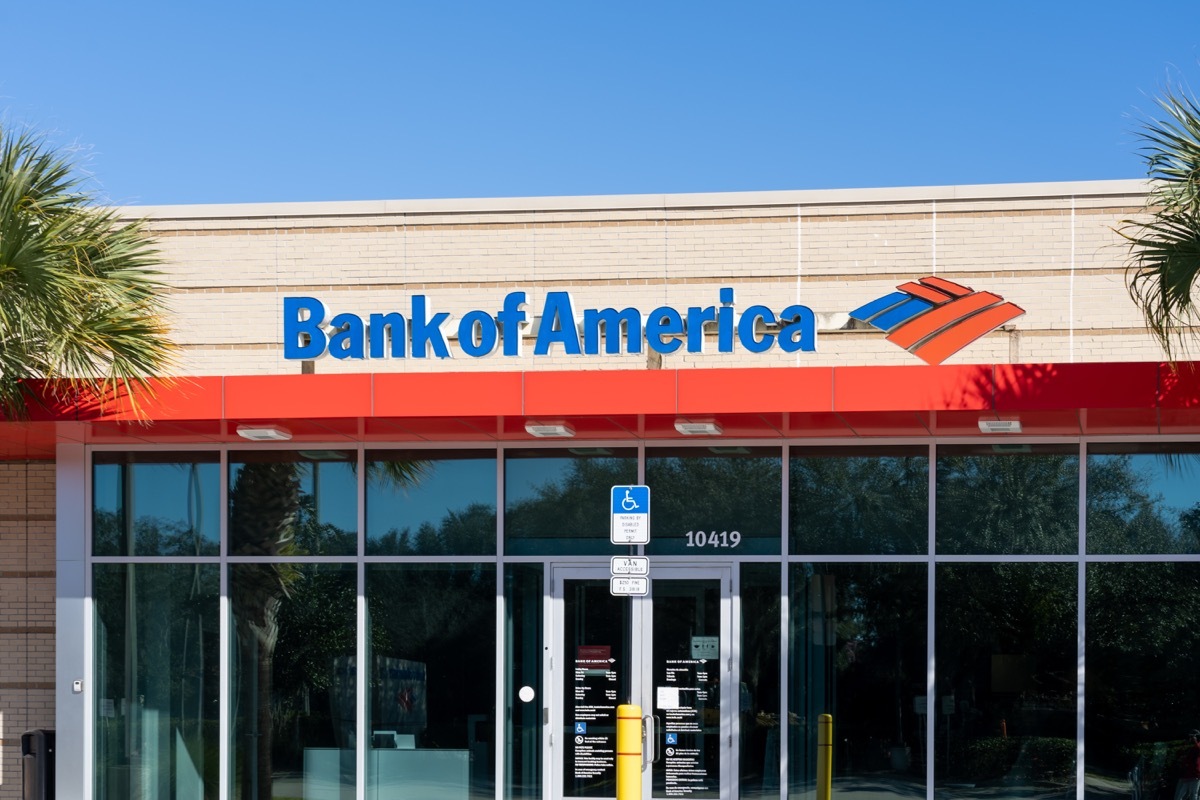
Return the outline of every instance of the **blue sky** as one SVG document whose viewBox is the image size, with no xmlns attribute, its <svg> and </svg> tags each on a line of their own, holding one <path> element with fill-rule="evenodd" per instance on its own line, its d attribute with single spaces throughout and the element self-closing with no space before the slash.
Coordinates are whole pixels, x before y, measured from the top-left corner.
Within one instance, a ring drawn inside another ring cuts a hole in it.
<svg viewBox="0 0 1200 800">
<path fill-rule="evenodd" d="M 49 132 L 55 144 L 77 146 L 110 202 L 140 204 L 768 190 L 1129 178 L 1144 176 L 1134 132 L 1139 114 L 1170 80 L 1200 88 L 1200 4 L 1193 0 L 1150 2 L 942 2 L 734 3 L 678 2 L 379 3 L 149 2 L 84 3 L 71 0 L 52 5 L 10 2 L 3 5 L 4 45 L 0 50 L 0 120 Z"/>
</svg>

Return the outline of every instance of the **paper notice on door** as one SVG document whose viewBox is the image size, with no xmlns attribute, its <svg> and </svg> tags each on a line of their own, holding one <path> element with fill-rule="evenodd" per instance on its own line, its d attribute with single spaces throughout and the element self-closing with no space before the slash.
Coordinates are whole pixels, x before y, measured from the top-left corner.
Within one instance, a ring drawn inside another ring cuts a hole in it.
<svg viewBox="0 0 1200 800">
<path fill-rule="evenodd" d="M 656 691 L 656 704 L 659 709 L 676 709 L 680 708 L 680 693 L 678 687 L 663 687 L 659 686 Z"/>
</svg>

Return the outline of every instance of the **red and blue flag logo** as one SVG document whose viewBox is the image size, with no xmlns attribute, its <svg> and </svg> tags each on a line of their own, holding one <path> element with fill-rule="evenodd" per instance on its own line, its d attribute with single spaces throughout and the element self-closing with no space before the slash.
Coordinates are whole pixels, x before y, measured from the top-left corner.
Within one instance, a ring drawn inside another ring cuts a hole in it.
<svg viewBox="0 0 1200 800">
<path fill-rule="evenodd" d="M 898 285 L 897 291 L 870 302 L 850 312 L 849 317 L 869 324 L 888 334 L 886 339 L 932 365 L 938 365 L 969 344 L 1024 313 L 1023 309 L 990 292 L 977 292 L 968 287 L 934 276 Z"/>
</svg>

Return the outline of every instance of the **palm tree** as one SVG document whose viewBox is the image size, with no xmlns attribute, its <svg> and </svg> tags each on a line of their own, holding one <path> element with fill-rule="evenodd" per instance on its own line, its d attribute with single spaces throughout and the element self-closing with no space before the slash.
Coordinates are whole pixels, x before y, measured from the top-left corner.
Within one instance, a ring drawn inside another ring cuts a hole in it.
<svg viewBox="0 0 1200 800">
<path fill-rule="evenodd" d="M 1200 105 L 1195 97 L 1185 92 L 1168 90 L 1157 101 L 1164 118 L 1147 120 L 1140 135 L 1152 185 L 1146 201 L 1146 217 L 1140 220 L 1125 220 L 1119 232 L 1129 243 L 1128 278 L 1130 294 L 1142 311 L 1149 327 L 1169 356 L 1175 350 L 1186 350 L 1192 327 L 1200 323 Z"/>
<path fill-rule="evenodd" d="M 83 397 L 102 401 L 121 388 L 131 395 L 148 389 L 147 377 L 166 372 L 173 364 L 174 345 L 167 336 L 155 265 L 161 262 L 143 223 L 121 219 L 114 210 L 97 207 L 70 159 L 48 147 L 44 140 L 25 131 L 15 132 L 0 125 L 0 414 L 11 420 L 26 417 L 26 402 L 33 398 L 28 381 L 43 379 L 52 399 L 71 402 Z"/>
</svg>

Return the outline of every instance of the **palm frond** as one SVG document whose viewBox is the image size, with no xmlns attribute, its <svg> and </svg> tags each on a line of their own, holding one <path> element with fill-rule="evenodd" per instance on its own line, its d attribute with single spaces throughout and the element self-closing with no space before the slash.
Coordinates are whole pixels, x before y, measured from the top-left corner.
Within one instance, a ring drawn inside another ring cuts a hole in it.
<svg viewBox="0 0 1200 800">
<path fill-rule="evenodd" d="M 1139 135 L 1143 142 L 1141 153 L 1147 165 L 1151 188 L 1147 196 L 1143 218 L 1123 220 L 1117 232 L 1128 242 L 1127 283 L 1131 297 L 1142 312 L 1148 326 L 1169 358 L 1186 353 L 1200 319 L 1200 104 L 1195 97 L 1180 91 L 1168 90 L 1156 101 L 1163 114 L 1161 119 L 1148 120 Z"/>
<path fill-rule="evenodd" d="M 112 210 L 100 208 L 83 188 L 72 163 L 29 132 L 13 132 L 0 127 L 0 413 L 11 420 L 25 417 L 28 380 L 45 380 L 52 397 L 69 398 L 82 392 L 102 400 L 120 387 L 133 399 L 150 389 L 149 378 L 168 372 L 175 364 L 175 345 L 168 336 L 157 265 L 162 262 L 144 223 L 121 220 Z"/>
</svg>

